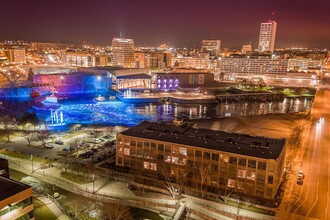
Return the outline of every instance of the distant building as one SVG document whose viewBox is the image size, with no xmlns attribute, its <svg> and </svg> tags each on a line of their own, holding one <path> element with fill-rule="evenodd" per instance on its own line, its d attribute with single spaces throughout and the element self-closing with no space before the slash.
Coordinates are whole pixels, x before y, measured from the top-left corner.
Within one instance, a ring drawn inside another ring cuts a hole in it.
<svg viewBox="0 0 330 220">
<path fill-rule="evenodd" d="M 298 72 L 302 72 L 302 71 L 306 72 L 309 70 L 320 70 L 322 66 L 323 62 L 323 61 L 319 59 L 318 60 L 312 59 L 305 58 L 301 59 L 289 59 L 288 62 L 288 71 Z"/>
<path fill-rule="evenodd" d="M 134 41 L 131 39 L 117 38 L 113 38 L 112 42 L 113 58 L 113 66 L 129 67 L 133 67 L 135 66 L 134 57 Z"/>
<path fill-rule="evenodd" d="M 166 53 L 152 52 L 136 52 L 134 53 L 135 61 L 135 67 L 138 68 L 156 68 L 163 69 L 170 66 L 170 63 L 167 62 L 167 55 Z"/>
<path fill-rule="evenodd" d="M 108 55 L 95 55 L 95 66 L 110 66 L 112 63 L 113 57 Z"/>
<path fill-rule="evenodd" d="M 34 49 L 42 50 L 47 49 L 58 49 L 56 50 L 66 49 L 70 48 L 81 49 L 83 48 L 83 44 L 79 43 L 58 43 L 40 42 L 32 42 L 31 44 L 31 48 Z"/>
<path fill-rule="evenodd" d="M 221 58 L 217 60 L 218 64 L 217 67 L 220 72 L 227 73 L 253 74 L 286 74 L 288 67 L 288 60 L 286 59 L 280 59 L 260 58 Z"/>
<path fill-rule="evenodd" d="M 210 58 L 211 57 L 214 57 L 219 56 L 220 52 L 220 50 L 221 40 L 214 40 L 208 39 L 210 40 L 204 40 L 202 41 L 202 45 L 201 52 L 204 53 L 209 53 Z"/>
<path fill-rule="evenodd" d="M 22 183 L 0 176 L 0 219 L 33 219 L 33 211 L 34 209 L 32 201 L 32 196 L 33 192 L 31 187 Z"/>
<path fill-rule="evenodd" d="M 197 54 L 193 56 L 185 56 L 179 55 L 175 57 L 172 57 L 172 66 L 178 68 L 188 68 L 201 69 L 205 69 L 209 67 L 209 54 L 207 53 L 203 53 L 201 54 Z"/>
<path fill-rule="evenodd" d="M 187 72 L 185 73 L 157 73 L 156 76 L 156 88 L 158 89 L 167 90 L 178 89 L 178 87 L 183 88 L 193 88 L 204 87 L 208 85 L 211 85 L 214 81 L 214 75 L 213 73 L 191 72 Z"/>
<path fill-rule="evenodd" d="M 94 55 L 81 52 L 65 52 L 62 60 L 64 65 L 72 67 L 94 67 L 95 65 L 95 57 Z"/>
<path fill-rule="evenodd" d="M 241 52 L 243 54 L 247 54 L 253 52 L 252 45 L 250 42 L 249 44 L 247 44 L 243 45 Z"/>
<path fill-rule="evenodd" d="M 274 50 L 275 41 L 277 24 L 275 21 L 270 21 L 267 23 L 261 23 L 259 39 L 259 44 L 258 51 L 261 52 L 273 52 Z"/>
<path fill-rule="evenodd" d="M 25 49 L 23 48 L 17 47 L 13 47 L 8 49 L 7 54 L 9 62 L 21 64 L 24 63 L 26 63 L 26 58 Z"/>
<path fill-rule="evenodd" d="M 232 190 L 251 196 L 273 200 L 280 186 L 284 170 L 285 150 L 285 139 L 272 139 L 264 137 L 243 134 L 229 133 L 205 129 L 200 129 L 194 128 L 190 123 L 174 124 L 155 123 L 145 121 L 118 134 L 116 140 L 117 145 L 116 156 L 116 165 L 134 170 L 138 170 L 147 174 L 154 176 L 164 176 L 164 172 L 171 178 L 186 178 L 186 190 L 194 189 L 200 190 L 200 184 L 205 187 L 214 192 Z"/>
</svg>

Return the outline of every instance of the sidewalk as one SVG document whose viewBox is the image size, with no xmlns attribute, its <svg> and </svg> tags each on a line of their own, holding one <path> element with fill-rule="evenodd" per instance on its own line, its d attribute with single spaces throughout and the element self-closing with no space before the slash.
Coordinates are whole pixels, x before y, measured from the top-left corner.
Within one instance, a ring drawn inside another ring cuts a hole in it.
<svg viewBox="0 0 330 220">
<path fill-rule="evenodd" d="M 45 204 L 54 214 L 57 218 L 59 220 L 70 220 L 70 218 L 62 212 L 54 202 L 47 197 L 45 196 L 39 196 L 41 197 L 36 197 Z"/>
<path fill-rule="evenodd" d="M 183 195 L 184 198 L 179 201 L 159 193 L 136 194 L 127 187 L 127 183 L 115 181 L 111 181 L 106 178 L 95 179 L 94 183 L 91 178 L 89 183 L 81 184 L 68 180 L 60 175 L 61 171 L 60 165 L 56 163 L 53 163 L 54 167 L 44 169 L 40 169 L 40 167 L 45 167 L 43 164 L 36 162 L 34 166 L 34 171 L 31 175 L 31 162 L 29 161 L 15 158 L 9 158 L 10 162 L 10 168 L 28 174 L 45 182 L 56 185 L 62 189 L 104 202 L 110 202 L 115 200 L 119 203 L 124 205 L 147 209 L 158 213 L 162 213 L 171 217 L 177 206 L 177 203 L 182 201 L 186 203 L 187 210 L 197 211 L 195 212 L 191 212 L 193 215 L 200 214 L 206 218 L 223 219 L 233 219 L 234 215 L 236 220 L 237 208 L 235 207 L 220 203 L 197 198 L 191 196 Z M 265 215 L 242 209 L 239 209 L 239 219 L 275 219 L 274 216 Z M 62 216 L 59 212 L 54 210 L 57 216 Z M 16 164 L 18 160 L 20 163 Z"/>
</svg>

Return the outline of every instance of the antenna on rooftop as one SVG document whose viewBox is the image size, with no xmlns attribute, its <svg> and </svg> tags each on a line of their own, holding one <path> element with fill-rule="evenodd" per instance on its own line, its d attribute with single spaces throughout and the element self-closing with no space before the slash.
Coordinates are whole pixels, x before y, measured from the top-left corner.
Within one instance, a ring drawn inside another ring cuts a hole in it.
<svg viewBox="0 0 330 220">
<path fill-rule="evenodd" d="M 275 21 L 275 17 L 276 13 L 273 11 L 271 14 L 270 22 L 271 21 Z"/>
</svg>

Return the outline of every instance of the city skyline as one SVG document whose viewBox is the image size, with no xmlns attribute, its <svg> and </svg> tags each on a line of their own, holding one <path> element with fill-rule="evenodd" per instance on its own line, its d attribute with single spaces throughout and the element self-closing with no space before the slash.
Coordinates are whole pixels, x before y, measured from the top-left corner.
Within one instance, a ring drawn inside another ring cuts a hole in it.
<svg viewBox="0 0 330 220">
<path fill-rule="evenodd" d="M 133 38 L 137 46 L 157 46 L 164 43 L 169 43 L 173 47 L 200 47 L 203 39 L 214 38 L 222 41 L 222 48 L 240 48 L 244 44 L 252 42 L 253 47 L 257 48 L 260 23 L 274 20 L 278 23 L 278 27 L 275 48 L 286 47 L 308 47 L 329 48 L 330 44 L 328 38 L 330 31 L 327 24 L 330 20 L 326 10 L 330 5 L 327 1 L 322 4 L 307 4 L 307 0 L 284 2 L 269 1 L 265 3 L 257 0 L 247 2 L 231 1 L 209 1 L 199 2 L 185 1 L 153 2 L 155 1 L 132 2 L 128 1 L 120 2 L 98 1 L 97 4 L 91 5 L 84 1 L 71 0 L 69 5 L 66 1 L 47 2 L 46 1 L 6 1 L 2 4 L 4 9 L 0 19 L 7 21 L 1 23 L 2 34 L 0 36 L 0 40 L 18 40 L 56 42 L 84 42 L 111 45 L 112 37 L 119 37 L 121 32 L 125 38 Z M 271 15 L 275 11 L 275 16 Z"/>
</svg>

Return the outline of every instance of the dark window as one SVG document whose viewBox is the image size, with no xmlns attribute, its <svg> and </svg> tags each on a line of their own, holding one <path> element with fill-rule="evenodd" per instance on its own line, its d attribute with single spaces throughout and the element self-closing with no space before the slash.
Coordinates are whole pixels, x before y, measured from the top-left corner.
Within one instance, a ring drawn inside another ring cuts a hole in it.
<svg viewBox="0 0 330 220">
<path fill-rule="evenodd" d="M 163 151 L 164 149 L 164 145 L 162 144 L 158 144 L 158 151 Z"/>
<path fill-rule="evenodd" d="M 266 170 L 266 162 L 258 162 L 258 169 L 262 170 Z"/>
<path fill-rule="evenodd" d="M 208 152 L 204 152 L 204 159 L 210 159 L 210 153 Z"/>
<path fill-rule="evenodd" d="M 246 161 L 248 161 L 244 158 L 239 158 L 239 165 L 242 166 L 246 166 Z"/>
<path fill-rule="evenodd" d="M 219 161 L 219 154 L 216 154 L 212 153 L 212 160 L 215 161 Z"/>
<path fill-rule="evenodd" d="M 237 158 L 235 157 L 230 157 L 229 160 L 230 165 L 231 164 L 235 164 L 236 166 L 237 162 Z"/>
<path fill-rule="evenodd" d="M 273 176 L 268 176 L 268 184 L 273 184 Z"/>
<path fill-rule="evenodd" d="M 256 161 L 254 160 L 249 160 L 248 163 L 248 167 L 252 168 L 256 168 Z"/>
<path fill-rule="evenodd" d="M 195 157 L 201 158 L 202 156 L 202 152 L 197 150 L 195 152 Z"/>
</svg>

